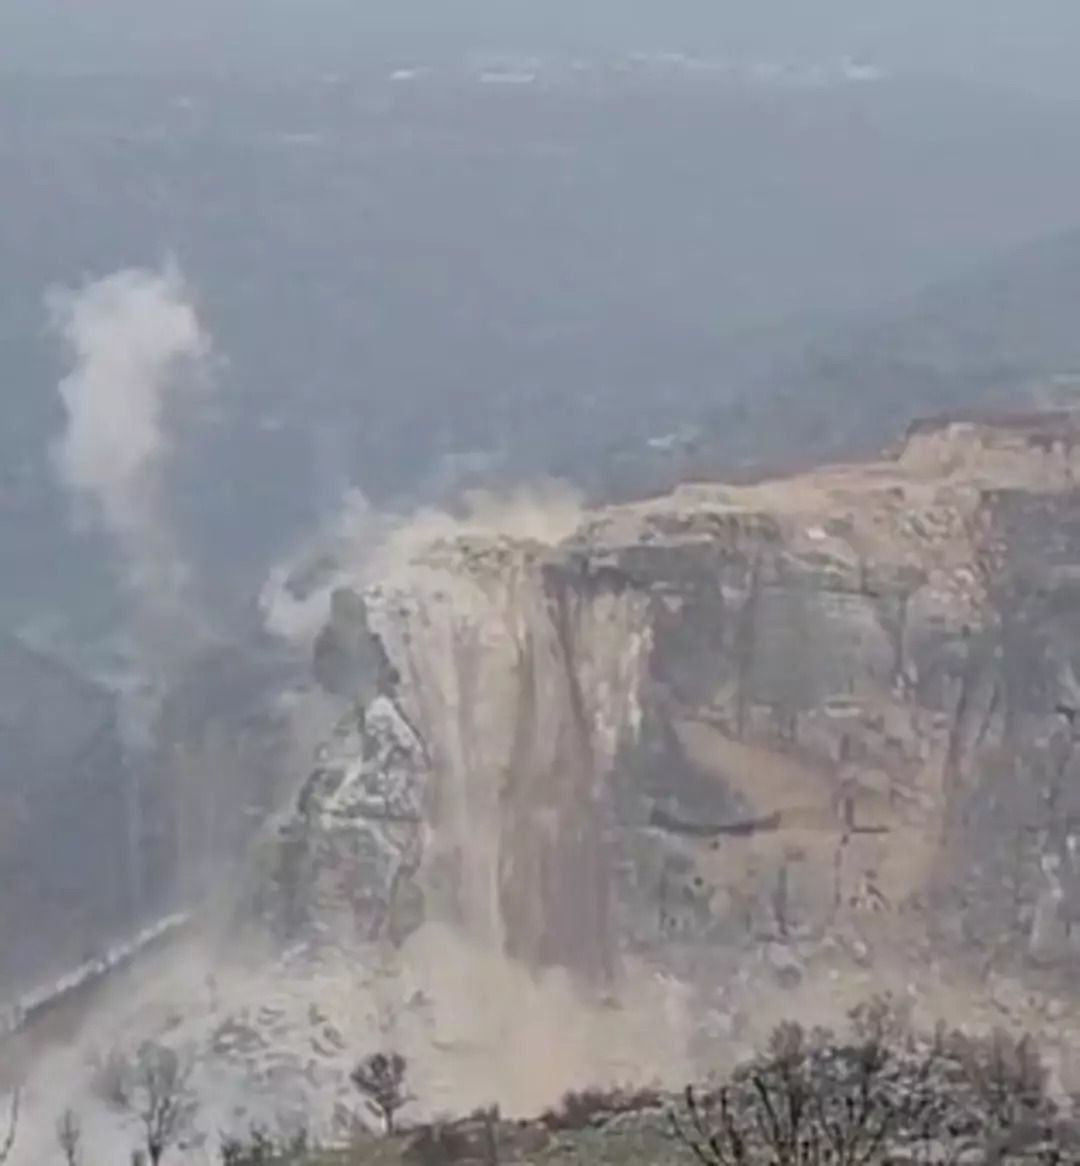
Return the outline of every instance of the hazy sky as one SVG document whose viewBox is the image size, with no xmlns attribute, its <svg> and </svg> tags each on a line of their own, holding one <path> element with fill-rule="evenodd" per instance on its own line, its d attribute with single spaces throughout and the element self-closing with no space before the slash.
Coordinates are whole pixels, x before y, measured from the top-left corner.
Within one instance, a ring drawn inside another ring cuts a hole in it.
<svg viewBox="0 0 1080 1166">
<path fill-rule="evenodd" d="M 569 47 L 660 48 L 799 57 L 851 53 L 910 68 L 919 68 L 1080 97 L 1075 61 L 1080 49 L 1080 2 L 1076 0 L 2 0 L 0 7 L 0 68 L 85 70 L 234 68 L 243 69 L 339 68 L 366 51 L 406 55 L 443 50 L 492 49 L 543 51 Z"/>
</svg>

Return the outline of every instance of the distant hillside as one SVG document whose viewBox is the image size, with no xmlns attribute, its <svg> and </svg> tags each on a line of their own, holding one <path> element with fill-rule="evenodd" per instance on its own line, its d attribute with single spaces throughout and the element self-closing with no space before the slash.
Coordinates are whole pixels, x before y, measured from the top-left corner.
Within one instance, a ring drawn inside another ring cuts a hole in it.
<svg viewBox="0 0 1080 1166">
<path fill-rule="evenodd" d="M 722 471 L 751 457 L 812 456 L 895 431 L 894 391 L 863 351 L 897 347 L 844 323 L 1041 236 L 1073 227 L 1080 202 L 1080 127 L 1070 106 L 901 75 L 857 82 L 841 70 L 777 70 L 750 59 L 729 70 L 674 56 L 609 56 L 510 64 L 520 83 L 488 84 L 485 62 L 405 60 L 401 70 L 363 66 L 341 76 L 254 83 L 229 76 L 0 78 L 0 165 L 9 215 L 0 223 L 0 404 L 0 539 L 14 564 L 0 589 L 0 627 L 22 627 L 62 613 L 74 637 L 97 638 L 118 618 L 106 544 L 73 534 L 47 452 L 64 419 L 54 386 L 64 371 L 58 341 L 45 330 L 45 289 L 176 256 L 196 295 L 217 356 L 215 402 L 177 437 L 166 502 L 197 573 L 227 598 L 250 595 L 273 563 L 339 502 L 343 484 L 398 510 L 445 500 L 462 487 L 567 477 L 598 498 L 647 490 L 687 471 L 704 450 Z M 922 354 L 917 334 L 899 348 L 951 377 L 955 362 Z M 831 416 L 840 400 L 848 414 L 838 426 Z"/>
<path fill-rule="evenodd" d="M 1080 229 L 1059 233 L 976 268 L 963 278 L 933 285 L 894 309 L 821 334 L 780 359 L 751 384 L 736 403 L 709 416 L 705 458 L 720 466 L 812 460 L 874 452 L 914 418 L 953 409 L 1037 406 L 1066 403 L 1080 367 L 1080 330 L 1077 326 L 1077 306 L 1080 301 Z"/>
</svg>

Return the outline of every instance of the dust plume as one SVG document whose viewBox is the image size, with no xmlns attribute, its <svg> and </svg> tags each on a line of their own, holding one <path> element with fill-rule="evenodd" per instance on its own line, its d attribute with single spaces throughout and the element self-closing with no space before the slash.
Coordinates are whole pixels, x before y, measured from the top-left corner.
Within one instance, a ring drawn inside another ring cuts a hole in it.
<svg viewBox="0 0 1080 1166">
<path fill-rule="evenodd" d="M 510 538 L 553 546 L 571 535 L 580 524 L 583 502 L 577 490 L 555 479 L 502 491 L 473 489 L 462 494 L 457 507 L 443 509 L 424 505 L 404 514 L 378 511 L 356 488 L 346 491 L 336 512 L 326 518 L 315 537 L 271 571 L 259 599 L 267 630 L 285 639 L 309 645 L 328 620 L 332 590 L 339 586 L 361 587 L 373 583 L 390 581 L 409 565 L 414 557 L 432 544 L 469 536 Z"/>
<path fill-rule="evenodd" d="M 72 501 L 77 522 L 85 528 L 102 530 L 112 539 L 121 557 L 125 582 L 140 608 L 145 636 L 160 640 L 181 606 L 188 573 L 171 527 L 163 498 L 163 479 L 172 449 L 170 426 L 176 404 L 206 389 L 210 344 L 176 264 L 168 263 L 160 270 L 128 269 L 85 284 L 79 289 L 54 289 L 46 298 L 52 328 L 64 341 L 72 368 L 58 385 L 68 424 L 52 450 L 55 472 Z"/>
<path fill-rule="evenodd" d="M 507 1115 L 527 1117 L 558 1101 L 567 1089 L 616 1084 L 684 1083 L 694 1073 L 684 1051 L 695 1020 L 687 987 L 643 967 L 629 967 L 618 1002 L 597 1002 L 557 968 L 538 973 L 477 947 L 449 928 L 427 923 L 398 950 L 344 949 L 314 960 L 286 952 L 271 962 L 241 957 L 225 962 L 197 935 L 178 941 L 117 978 L 101 993 L 74 1040 L 45 1049 L 28 1075 L 24 1096 L 25 1122 L 13 1166 L 46 1160 L 52 1150 L 54 1116 L 67 1105 L 77 1110 L 86 1123 L 88 1147 L 100 1161 L 124 1161 L 138 1131 L 123 1128 L 95 1088 L 96 1069 L 114 1049 L 129 1054 L 145 1039 L 160 1041 L 192 1057 L 199 1106 L 195 1130 L 206 1137 L 205 1159 L 192 1146 L 191 1161 L 211 1161 L 219 1131 L 244 1132 L 252 1120 L 274 1128 L 302 1120 L 322 1140 L 342 1137 L 334 1122 L 344 1113 L 364 1121 L 363 1107 L 348 1081 L 349 1070 L 367 1053 L 391 1046 L 408 1057 L 410 1087 L 417 1095 L 407 1115 L 412 1122 L 497 1102 Z"/>
</svg>

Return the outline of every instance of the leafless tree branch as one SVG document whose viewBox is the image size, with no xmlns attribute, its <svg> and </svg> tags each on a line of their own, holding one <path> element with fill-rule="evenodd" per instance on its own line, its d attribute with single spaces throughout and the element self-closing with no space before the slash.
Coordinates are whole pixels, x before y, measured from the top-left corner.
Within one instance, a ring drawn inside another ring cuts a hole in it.
<svg viewBox="0 0 1080 1166">
<path fill-rule="evenodd" d="M 18 1126 L 20 1107 L 20 1094 L 17 1089 L 12 1095 L 7 1130 L 3 1140 L 0 1144 L 0 1163 L 5 1162 L 10 1156 L 14 1147 Z"/>
</svg>

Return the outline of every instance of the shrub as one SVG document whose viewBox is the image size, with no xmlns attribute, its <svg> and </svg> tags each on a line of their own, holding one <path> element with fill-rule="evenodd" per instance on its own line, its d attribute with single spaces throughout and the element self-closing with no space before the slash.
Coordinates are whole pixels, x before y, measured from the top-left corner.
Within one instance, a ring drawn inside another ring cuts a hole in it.
<svg viewBox="0 0 1080 1166">
<path fill-rule="evenodd" d="M 850 1033 L 842 1039 L 825 1029 L 807 1033 L 799 1024 L 783 1024 L 774 1031 L 765 1052 L 737 1070 L 723 1087 L 708 1092 L 687 1088 L 682 1109 L 670 1115 L 673 1133 L 704 1166 L 874 1166 L 892 1162 L 1023 1161 L 1064 1162 L 1063 1127 L 1045 1089 L 1046 1074 L 1032 1042 L 999 1033 L 982 1040 L 940 1030 L 930 1039 L 913 1034 L 907 1015 L 885 998 L 853 1012 Z"/>
<path fill-rule="evenodd" d="M 355 1087 L 363 1094 L 371 1112 L 382 1118 L 386 1135 L 393 1134 L 397 1112 L 413 1099 L 405 1086 L 407 1063 L 401 1054 L 379 1052 L 367 1057 L 353 1071 L 350 1078 Z"/>
<path fill-rule="evenodd" d="M 603 1124 L 621 1114 L 631 1113 L 661 1106 L 661 1099 L 657 1090 L 647 1089 L 628 1090 L 616 1089 L 604 1090 L 595 1088 L 581 1091 L 569 1091 L 565 1093 L 558 1107 L 545 1111 L 540 1120 L 548 1129 L 573 1131 Z"/>
</svg>

